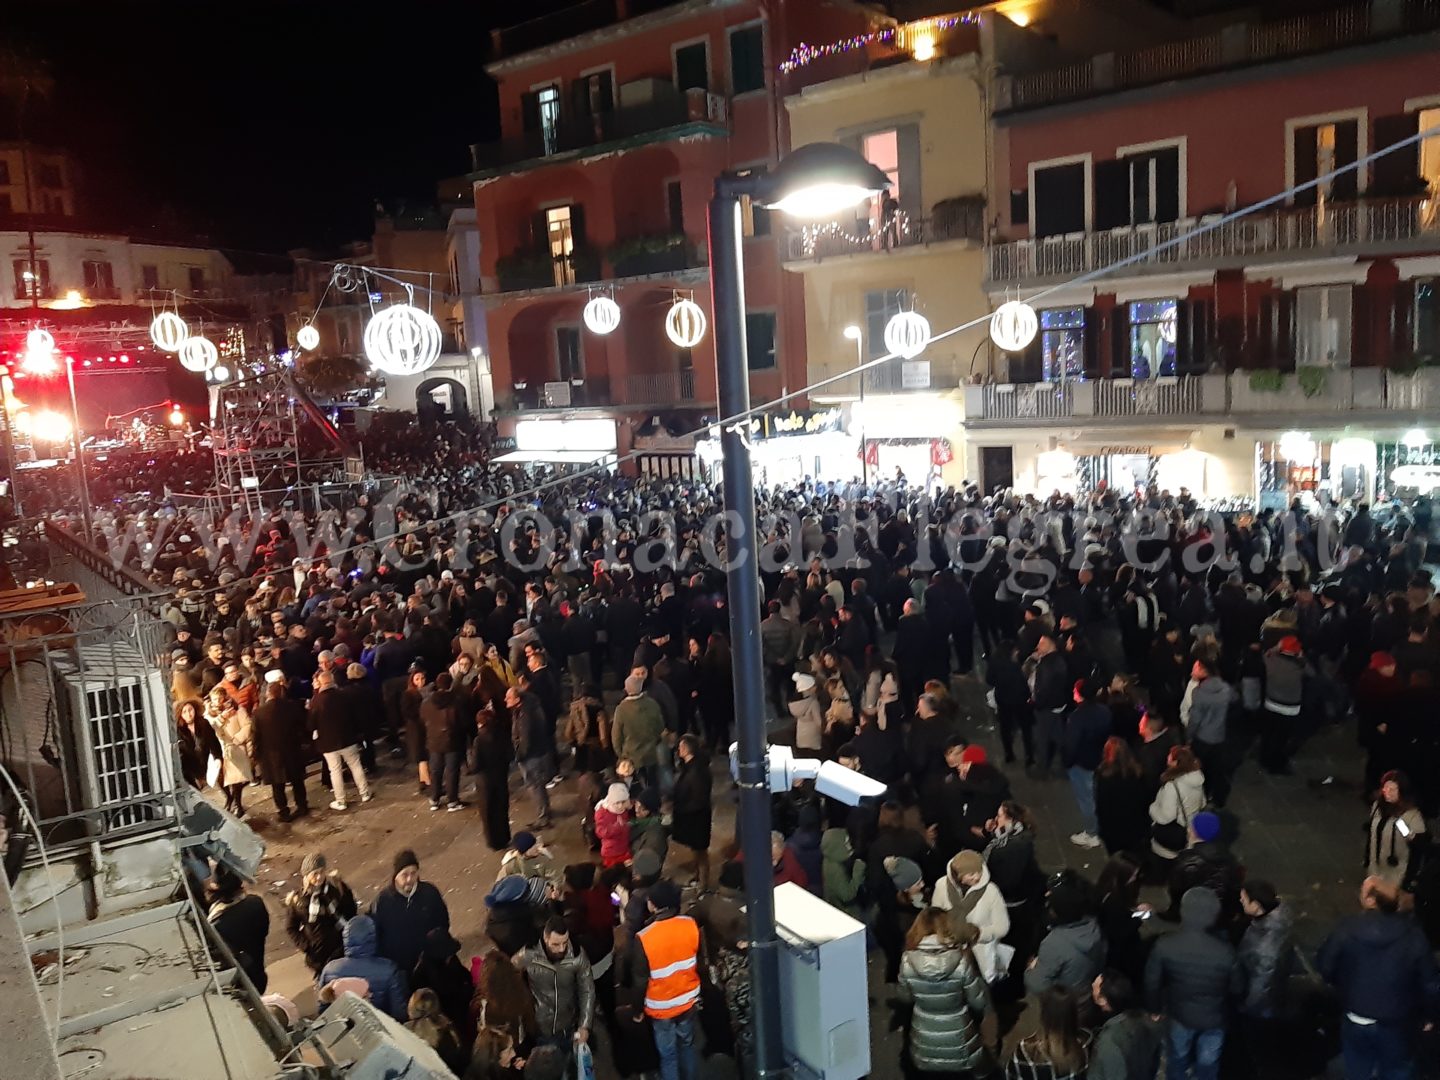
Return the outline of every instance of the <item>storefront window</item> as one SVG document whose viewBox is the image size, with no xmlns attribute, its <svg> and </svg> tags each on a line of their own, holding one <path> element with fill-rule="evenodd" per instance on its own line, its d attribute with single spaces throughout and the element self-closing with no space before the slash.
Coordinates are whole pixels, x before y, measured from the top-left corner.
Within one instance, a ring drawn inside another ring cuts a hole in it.
<svg viewBox="0 0 1440 1080">
<path fill-rule="evenodd" d="M 1172 376 L 1176 374 L 1176 351 L 1178 303 L 1175 299 L 1132 301 L 1128 306 L 1130 331 L 1131 377 L 1137 379 L 1147 379 L 1159 376 Z"/>
<path fill-rule="evenodd" d="M 1046 382 L 1084 378 L 1084 326 L 1085 310 L 1082 306 L 1071 308 L 1049 309 L 1040 312 L 1043 378 Z"/>
</svg>

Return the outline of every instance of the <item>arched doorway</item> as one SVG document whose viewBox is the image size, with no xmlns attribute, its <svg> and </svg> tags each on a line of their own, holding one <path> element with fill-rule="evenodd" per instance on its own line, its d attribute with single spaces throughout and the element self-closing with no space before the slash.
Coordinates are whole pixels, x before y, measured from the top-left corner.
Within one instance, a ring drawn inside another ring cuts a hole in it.
<svg viewBox="0 0 1440 1080">
<path fill-rule="evenodd" d="M 468 416 L 468 395 L 463 383 L 451 378 L 439 377 L 426 380 L 419 385 L 416 391 L 416 417 L 446 420 L 459 420 Z"/>
</svg>

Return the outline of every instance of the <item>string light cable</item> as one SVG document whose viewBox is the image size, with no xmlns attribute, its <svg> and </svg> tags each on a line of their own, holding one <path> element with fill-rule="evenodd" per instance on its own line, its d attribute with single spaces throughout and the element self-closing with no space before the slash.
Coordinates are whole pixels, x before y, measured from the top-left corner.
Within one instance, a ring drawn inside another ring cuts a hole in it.
<svg viewBox="0 0 1440 1080">
<path fill-rule="evenodd" d="M 1239 208 L 1163 241 L 1062 282 L 1046 286 L 1024 298 L 1029 305 L 1059 291 L 1099 279 L 1245 217 L 1280 204 L 1299 193 L 1326 185 L 1342 175 L 1365 167 L 1391 153 L 1440 134 L 1440 124 L 1405 137 L 1310 180 L 1292 186 L 1246 207 Z M 556 487 L 567 486 L 587 476 L 603 475 L 623 462 L 637 459 L 647 451 L 633 450 L 624 455 L 608 458 L 567 475 L 553 477 L 522 490 L 429 520 L 425 524 L 449 524 L 539 495 Z M 676 437 L 687 438 L 747 422 L 780 405 L 840 381 L 903 358 L 894 351 L 815 381 L 738 413 L 710 422 Z M 383 550 L 394 547 L 401 537 L 397 534 L 327 551 L 329 559 L 370 549 Z M 273 576 L 277 571 L 268 570 L 196 591 L 190 595 L 226 592 Z M 931 335 L 931 344 L 988 324 L 994 313 L 986 314 Z M 160 590 L 150 595 L 157 598 L 171 595 L 171 590 Z"/>
</svg>

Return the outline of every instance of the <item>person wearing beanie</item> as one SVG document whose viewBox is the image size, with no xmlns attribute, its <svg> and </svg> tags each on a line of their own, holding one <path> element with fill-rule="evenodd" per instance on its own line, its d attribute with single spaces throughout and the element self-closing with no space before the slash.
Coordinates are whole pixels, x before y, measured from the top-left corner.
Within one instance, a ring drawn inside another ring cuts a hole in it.
<svg viewBox="0 0 1440 1080">
<path fill-rule="evenodd" d="M 866 866 L 863 860 L 856 857 L 847 832 L 841 828 L 830 828 L 825 831 L 821 838 L 822 865 L 820 874 L 822 898 L 830 905 L 858 919 L 862 916 L 860 897 L 866 874 Z"/>
<path fill-rule="evenodd" d="M 413 850 L 405 849 L 397 854 L 392 863 L 393 880 L 373 901 L 367 913 L 374 919 L 379 954 L 393 961 L 403 973 L 411 971 L 422 953 L 427 935 L 436 928 L 449 930 L 450 918 L 447 906 L 439 890 L 429 882 L 421 880 L 419 861 Z"/>
<path fill-rule="evenodd" d="M 607 868 L 629 862 L 632 857 L 630 823 L 632 818 L 630 793 L 626 785 L 618 782 L 610 785 L 606 795 L 594 808 L 594 829 L 601 846 L 600 851 L 603 866 Z"/>
<path fill-rule="evenodd" d="M 817 895 L 822 895 L 822 878 L 823 856 L 821 852 L 822 833 L 824 829 L 820 807 L 812 800 L 808 800 L 800 805 L 796 813 L 796 826 L 789 836 L 788 845 L 805 874 L 810 890 Z"/>
<path fill-rule="evenodd" d="M 920 909 L 924 908 L 924 879 L 920 864 L 904 856 L 889 856 L 884 858 L 882 864 L 890 886 L 880 891 L 875 898 L 876 914 L 873 926 L 876 939 L 885 956 L 885 982 L 891 984 L 897 983 L 905 946 L 906 936 Z"/>
<path fill-rule="evenodd" d="M 375 745 L 383 727 L 383 706 L 380 694 L 366 667 L 359 663 L 349 663 L 345 670 L 345 680 L 339 691 L 354 716 L 361 740 L 361 764 L 369 772 L 373 772 L 377 766 Z"/>
<path fill-rule="evenodd" d="M 339 871 L 330 869 L 325 854 L 317 851 L 308 854 L 301 860 L 301 888 L 287 894 L 283 901 L 286 919 L 286 932 L 303 956 L 308 967 L 317 976 L 328 962 L 343 955 L 343 926 L 357 914 L 357 905 L 352 891 L 340 876 Z"/>
<path fill-rule="evenodd" d="M 703 941 L 699 926 L 693 918 L 679 913 L 680 889 L 673 883 L 661 877 L 650 888 L 645 904 L 651 921 L 635 935 L 630 948 L 629 985 L 643 1004 L 643 1011 L 650 1020 L 659 1057 L 661 1080 L 692 1080 L 700 1074 L 696 1042 L 698 1031 L 697 1009 L 701 993 L 700 971 L 705 961 Z"/>
<path fill-rule="evenodd" d="M 1227 933 L 1241 917 L 1240 888 L 1245 872 L 1229 848 L 1222 817 L 1209 810 L 1194 814 L 1188 826 L 1189 846 L 1178 855 L 1171 869 L 1168 884 L 1172 903 L 1166 917 L 1177 918 L 1180 912 L 1180 900 L 1187 891 L 1196 886 L 1210 889 L 1222 903 L 1217 925 Z"/>
<path fill-rule="evenodd" d="M 643 850 L 653 850 L 663 865 L 667 857 L 670 831 L 662 819 L 660 793 L 657 788 L 649 787 L 640 790 L 631 801 L 632 818 L 629 825 L 630 834 L 629 841 L 632 854 L 637 854 Z"/>
<path fill-rule="evenodd" d="M 540 878 L 559 884 L 560 876 L 551 852 L 532 832 L 522 831 L 515 834 L 510 846 L 502 856 L 497 881 L 509 875 L 517 875 L 528 878 Z"/>
<path fill-rule="evenodd" d="M 1145 968 L 1144 995 L 1150 1013 L 1166 1015 L 1168 1051 L 1165 1074 L 1175 1080 L 1213 1080 L 1217 1077 L 1231 1007 L 1244 991 L 1245 972 L 1227 939 L 1214 931 L 1221 914 L 1220 899 L 1208 888 L 1195 887 L 1185 891 L 1180 904 L 1180 931 L 1160 936 L 1153 946 Z"/>
<path fill-rule="evenodd" d="M 953 923 L 968 923 L 979 932 L 978 942 L 986 944 L 1001 941 L 1009 933 L 1010 919 L 1004 898 L 993 881 L 982 855 L 974 850 L 965 850 L 956 854 L 949 862 L 945 876 L 936 884 L 931 902 L 933 906 L 950 912 Z"/>
<path fill-rule="evenodd" d="M 1301 725 L 1301 715 L 1306 679 L 1315 677 L 1305 657 L 1300 638 L 1294 635 L 1288 635 L 1264 655 L 1264 690 L 1259 757 L 1260 768 L 1272 775 L 1287 775 L 1291 773 L 1290 758 L 1297 744 Z"/>
<path fill-rule="evenodd" d="M 646 692 L 644 676 L 633 673 L 625 679 L 625 696 L 616 706 L 612 722 L 611 746 L 617 757 L 631 760 L 648 788 L 657 786 L 659 777 L 658 760 L 664 728 L 664 718 L 658 702 Z"/>
</svg>

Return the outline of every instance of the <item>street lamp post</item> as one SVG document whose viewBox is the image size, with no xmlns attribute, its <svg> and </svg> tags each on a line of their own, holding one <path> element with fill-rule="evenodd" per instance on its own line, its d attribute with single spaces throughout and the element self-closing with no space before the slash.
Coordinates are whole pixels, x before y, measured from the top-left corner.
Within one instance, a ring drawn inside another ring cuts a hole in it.
<svg viewBox="0 0 1440 1080">
<path fill-rule="evenodd" d="M 737 726 L 739 802 L 738 825 L 743 856 L 749 933 L 748 967 L 752 994 L 756 1076 L 762 1079 L 783 1076 L 786 1070 L 781 1038 L 778 943 L 775 930 L 770 844 L 771 821 L 768 783 L 765 684 L 759 630 L 761 597 L 752 470 L 745 439 L 750 409 L 746 347 L 740 201 L 745 196 L 762 205 L 798 216 L 821 220 L 858 204 L 888 186 L 886 175 L 851 149 L 829 142 L 803 146 L 782 160 L 771 174 L 717 177 L 708 215 L 710 259 L 719 409 L 721 416 L 739 419 L 722 425 L 723 491 L 727 520 L 725 557 Z"/>
<path fill-rule="evenodd" d="M 860 422 L 862 445 L 862 486 L 868 488 L 868 447 L 865 430 L 865 414 L 864 405 L 866 372 L 859 370 L 859 398 L 861 418 Z M 856 369 L 863 367 L 863 332 L 858 325 L 852 324 L 845 327 L 843 333 L 846 338 L 854 342 L 856 349 Z"/>
<path fill-rule="evenodd" d="M 87 472 L 83 457 L 83 441 L 77 401 L 73 357 L 65 357 L 71 412 L 71 421 L 73 442 L 80 489 L 82 518 L 87 543 L 93 544 L 95 540 L 92 527 L 92 509 Z"/>
</svg>

